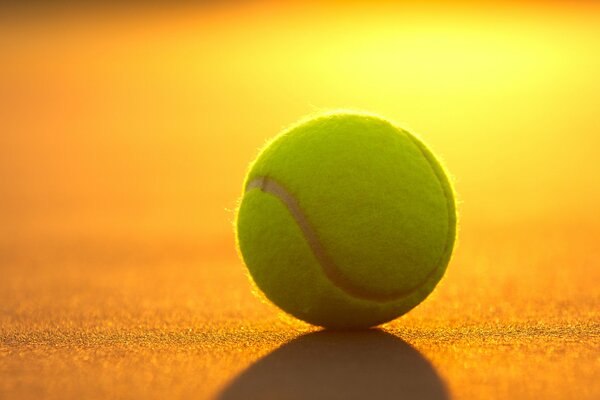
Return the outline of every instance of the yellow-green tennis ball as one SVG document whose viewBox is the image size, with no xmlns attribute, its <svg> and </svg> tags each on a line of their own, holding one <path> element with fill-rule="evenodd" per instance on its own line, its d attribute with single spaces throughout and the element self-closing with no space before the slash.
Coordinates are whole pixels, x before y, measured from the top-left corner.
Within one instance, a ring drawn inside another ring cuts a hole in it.
<svg viewBox="0 0 600 400">
<path fill-rule="evenodd" d="M 302 121 L 283 132 L 267 145 L 252 164 L 244 182 L 244 193 L 237 214 L 237 240 L 242 257 L 255 283 L 271 301 L 288 313 L 312 324 L 333 328 L 356 328 L 373 326 L 393 319 L 409 311 L 428 296 L 444 274 L 454 246 L 457 220 L 453 190 L 443 168 L 428 148 L 412 134 L 377 116 L 361 113 L 337 112 L 324 114 Z"/>
</svg>

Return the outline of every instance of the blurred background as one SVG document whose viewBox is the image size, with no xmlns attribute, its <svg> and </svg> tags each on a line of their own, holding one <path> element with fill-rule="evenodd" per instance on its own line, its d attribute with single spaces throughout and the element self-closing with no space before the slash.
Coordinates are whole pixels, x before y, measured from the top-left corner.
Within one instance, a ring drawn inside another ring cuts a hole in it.
<svg viewBox="0 0 600 400">
<path fill-rule="evenodd" d="M 0 118 L 3 126 L 0 141 L 0 230 L 7 235 L 189 235 L 221 242 L 224 249 L 233 246 L 231 223 L 245 169 L 264 142 L 304 114 L 331 108 L 353 108 L 379 113 L 420 134 L 445 161 L 455 180 L 460 199 L 463 230 L 474 224 L 540 223 L 597 223 L 599 198 L 597 149 L 600 145 L 600 7 L 593 3 L 441 3 L 333 2 L 296 4 L 276 2 L 234 1 L 168 6 L 79 6 L 18 5 L 4 8 L 0 25 Z"/>
<path fill-rule="evenodd" d="M 117 4 L 54 2 L 7 2 L 0 6 L 0 398 L 247 398 L 258 385 L 276 399 L 293 389 L 326 387 L 349 397 L 371 387 L 383 388 L 376 398 L 417 386 L 436 398 L 599 398 L 600 310 L 600 178 L 600 2 L 347 2 L 205 1 L 197 3 L 124 2 Z M 268 138 L 307 113 L 342 108 L 376 112 L 419 134 L 444 161 L 454 179 L 459 198 L 460 229 L 457 247 L 445 278 L 425 303 L 379 330 L 356 335 L 331 334 L 289 319 L 255 297 L 234 247 L 233 219 L 247 166 Z M 325 361 L 314 369 L 315 356 Z"/>
</svg>

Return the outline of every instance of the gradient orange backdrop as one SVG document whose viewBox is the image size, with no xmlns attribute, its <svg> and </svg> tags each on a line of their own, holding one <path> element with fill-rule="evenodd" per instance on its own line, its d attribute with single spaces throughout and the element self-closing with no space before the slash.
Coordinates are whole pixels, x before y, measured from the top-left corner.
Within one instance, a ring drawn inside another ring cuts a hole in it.
<svg viewBox="0 0 600 400">
<path fill-rule="evenodd" d="M 297 5 L 259 2 L 230 2 L 194 7 L 142 7 L 74 10 L 4 11 L 0 25 L 0 127 L 0 232 L 8 236 L 23 235 L 188 236 L 215 244 L 214 252 L 234 251 L 231 224 L 246 166 L 261 145 L 286 125 L 307 113 L 330 108 L 355 108 L 380 113 L 419 133 L 441 157 L 456 179 L 463 232 L 477 226 L 532 224 L 590 226 L 598 223 L 600 196 L 598 150 L 600 143 L 600 8 L 592 4 L 443 4 L 334 3 Z"/>
</svg>

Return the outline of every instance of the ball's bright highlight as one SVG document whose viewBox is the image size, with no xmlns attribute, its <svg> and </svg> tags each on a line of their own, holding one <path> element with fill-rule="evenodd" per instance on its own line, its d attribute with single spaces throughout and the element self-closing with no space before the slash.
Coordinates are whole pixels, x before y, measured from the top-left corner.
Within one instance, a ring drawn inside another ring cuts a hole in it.
<svg viewBox="0 0 600 400">
<path fill-rule="evenodd" d="M 334 328 L 357 328 L 373 326 L 393 319 L 407 312 L 428 296 L 444 274 L 453 249 L 456 230 L 456 215 L 454 195 L 451 185 L 441 165 L 426 146 L 411 134 L 379 116 L 352 112 L 335 112 L 319 115 L 300 122 L 277 137 L 263 150 L 251 167 L 244 184 L 244 193 L 237 215 L 237 241 L 244 261 L 257 285 L 269 299 L 285 311 L 312 324 Z"/>
</svg>

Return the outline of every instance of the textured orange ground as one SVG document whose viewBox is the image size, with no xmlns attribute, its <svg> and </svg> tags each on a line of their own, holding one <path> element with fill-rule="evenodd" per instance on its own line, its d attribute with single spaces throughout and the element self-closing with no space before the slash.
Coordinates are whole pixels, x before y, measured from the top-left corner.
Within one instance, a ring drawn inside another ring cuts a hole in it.
<svg viewBox="0 0 600 400">
<path fill-rule="evenodd" d="M 251 292 L 244 270 L 230 249 L 222 249 L 223 258 L 207 257 L 203 244 L 185 240 L 153 241 L 84 239 L 41 243 L 35 240 L 2 242 L 3 278 L 0 282 L 0 397 L 9 399 L 30 398 L 283 398 L 362 398 L 367 392 L 377 398 L 412 398 L 415 394 L 430 398 L 486 399 L 493 398 L 597 399 L 600 394 L 598 372 L 600 367 L 599 250 L 594 244 L 600 234 L 598 227 L 583 230 L 565 226 L 525 227 L 463 231 L 457 254 L 440 286 L 428 300 L 410 313 L 376 330 L 357 333 L 322 332 L 279 315 L 274 306 L 261 303 Z"/>
<path fill-rule="evenodd" d="M 201 7 L 25 8 L 0 9 L 0 354 L 0 399 L 140 398 L 261 399 L 309 398 L 600 399 L 600 164 L 597 153 L 600 146 L 600 8 L 592 3 L 442 3 L 336 2 L 295 5 L 279 2 L 208 2 Z M 244 268 L 235 254 L 232 221 L 246 167 L 261 145 L 287 124 L 312 111 L 339 107 L 356 108 L 379 113 L 420 134 L 452 172 L 459 195 L 460 230 L 456 252 L 444 279 L 429 299 L 408 314 L 380 328 L 362 332 L 324 332 L 286 317 L 253 295 Z"/>
</svg>

